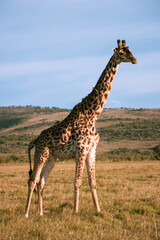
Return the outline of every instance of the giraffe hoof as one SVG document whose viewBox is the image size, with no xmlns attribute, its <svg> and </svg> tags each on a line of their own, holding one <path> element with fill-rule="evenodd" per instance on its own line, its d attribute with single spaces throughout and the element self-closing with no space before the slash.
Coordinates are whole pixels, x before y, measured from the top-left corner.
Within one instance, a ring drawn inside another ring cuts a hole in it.
<svg viewBox="0 0 160 240">
<path fill-rule="evenodd" d="M 40 215 L 38 216 L 43 216 L 43 213 L 39 213 L 41 212 L 37 213 Z"/>
<path fill-rule="evenodd" d="M 73 214 L 77 215 L 75 214 L 78 214 L 79 211 L 78 210 L 74 210 L 73 213 Z"/>
<path fill-rule="evenodd" d="M 100 208 L 98 208 L 97 211 L 99 214 L 101 212 Z"/>
<path fill-rule="evenodd" d="M 28 213 L 26 213 L 25 215 L 24 213 L 24 218 L 26 218 L 27 220 L 28 216 Z"/>
</svg>

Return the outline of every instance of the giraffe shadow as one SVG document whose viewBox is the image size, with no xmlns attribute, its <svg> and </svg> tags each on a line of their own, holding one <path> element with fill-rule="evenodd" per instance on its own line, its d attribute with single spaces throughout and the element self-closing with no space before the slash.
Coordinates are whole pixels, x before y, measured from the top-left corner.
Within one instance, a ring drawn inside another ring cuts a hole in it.
<svg viewBox="0 0 160 240">
<path fill-rule="evenodd" d="M 69 203 L 64 203 L 59 205 L 59 209 L 62 209 L 63 212 L 63 209 L 67 207 L 68 205 L 69 207 Z"/>
<path fill-rule="evenodd" d="M 63 213 L 64 209 L 68 209 L 66 208 L 71 209 L 74 207 L 69 203 L 65 203 L 67 202 L 61 204 L 57 207 L 53 207 L 49 209 L 48 210 L 50 214 L 59 214 Z"/>
</svg>

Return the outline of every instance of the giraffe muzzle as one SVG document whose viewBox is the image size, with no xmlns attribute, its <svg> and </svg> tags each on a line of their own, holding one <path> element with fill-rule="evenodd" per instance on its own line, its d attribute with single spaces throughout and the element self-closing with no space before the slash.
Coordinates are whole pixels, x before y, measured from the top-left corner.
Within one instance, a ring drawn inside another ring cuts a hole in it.
<svg viewBox="0 0 160 240">
<path fill-rule="evenodd" d="M 135 57 L 132 61 L 132 64 L 137 64 L 137 59 Z"/>
</svg>

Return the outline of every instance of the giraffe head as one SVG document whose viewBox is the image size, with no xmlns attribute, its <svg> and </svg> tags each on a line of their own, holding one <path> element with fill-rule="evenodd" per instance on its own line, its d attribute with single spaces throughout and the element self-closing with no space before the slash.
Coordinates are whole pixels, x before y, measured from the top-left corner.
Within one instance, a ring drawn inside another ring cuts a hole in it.
<svg viewBox="0 0 160 240">
<path fill-rule="evenodd" d="M 126 44 L 125 40 L 122 40 L 122 45 L 120 40 L 117 40 L 118 48 L 113 49 L 115 55 L 117 59 L 120 63 L 123 62 L 131 62 L 133 64 L 137 64 L 137 60 L 133 55 L 130 50 L 129 47 L 126 46 Z"/>
</svg>

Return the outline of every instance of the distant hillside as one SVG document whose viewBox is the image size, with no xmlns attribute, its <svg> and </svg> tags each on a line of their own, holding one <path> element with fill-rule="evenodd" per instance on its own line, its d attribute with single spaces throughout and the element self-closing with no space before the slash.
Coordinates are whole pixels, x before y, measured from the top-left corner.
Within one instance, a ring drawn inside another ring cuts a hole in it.
<svg viewBox="0 0 160 240">
<path fill-rule="evenodd" d="M 160 109 L 131 109 L 124 108 L 120 109 L 104 109 L 96 125 L 101 138 L 97 150 L 97 155 L 113 159 L 122 159 L 127 156 L 129 160 L 134 160 L 135 156 L 139 158 L 141 155 L 144 158 L 152 153 L 152 148 L 160 143 Z M 46 108 L 28 106 L 24 107 L 0 107 L 0 154 L 11 154 L 13 155 L 26 154 L 29 141 L 36 137 L 43 130 L 53 125 L 57 120 L 61 121 L 69 114 L 69 110 L 65 109 L 53 108 L 46 107 Z"/>
</svg>

